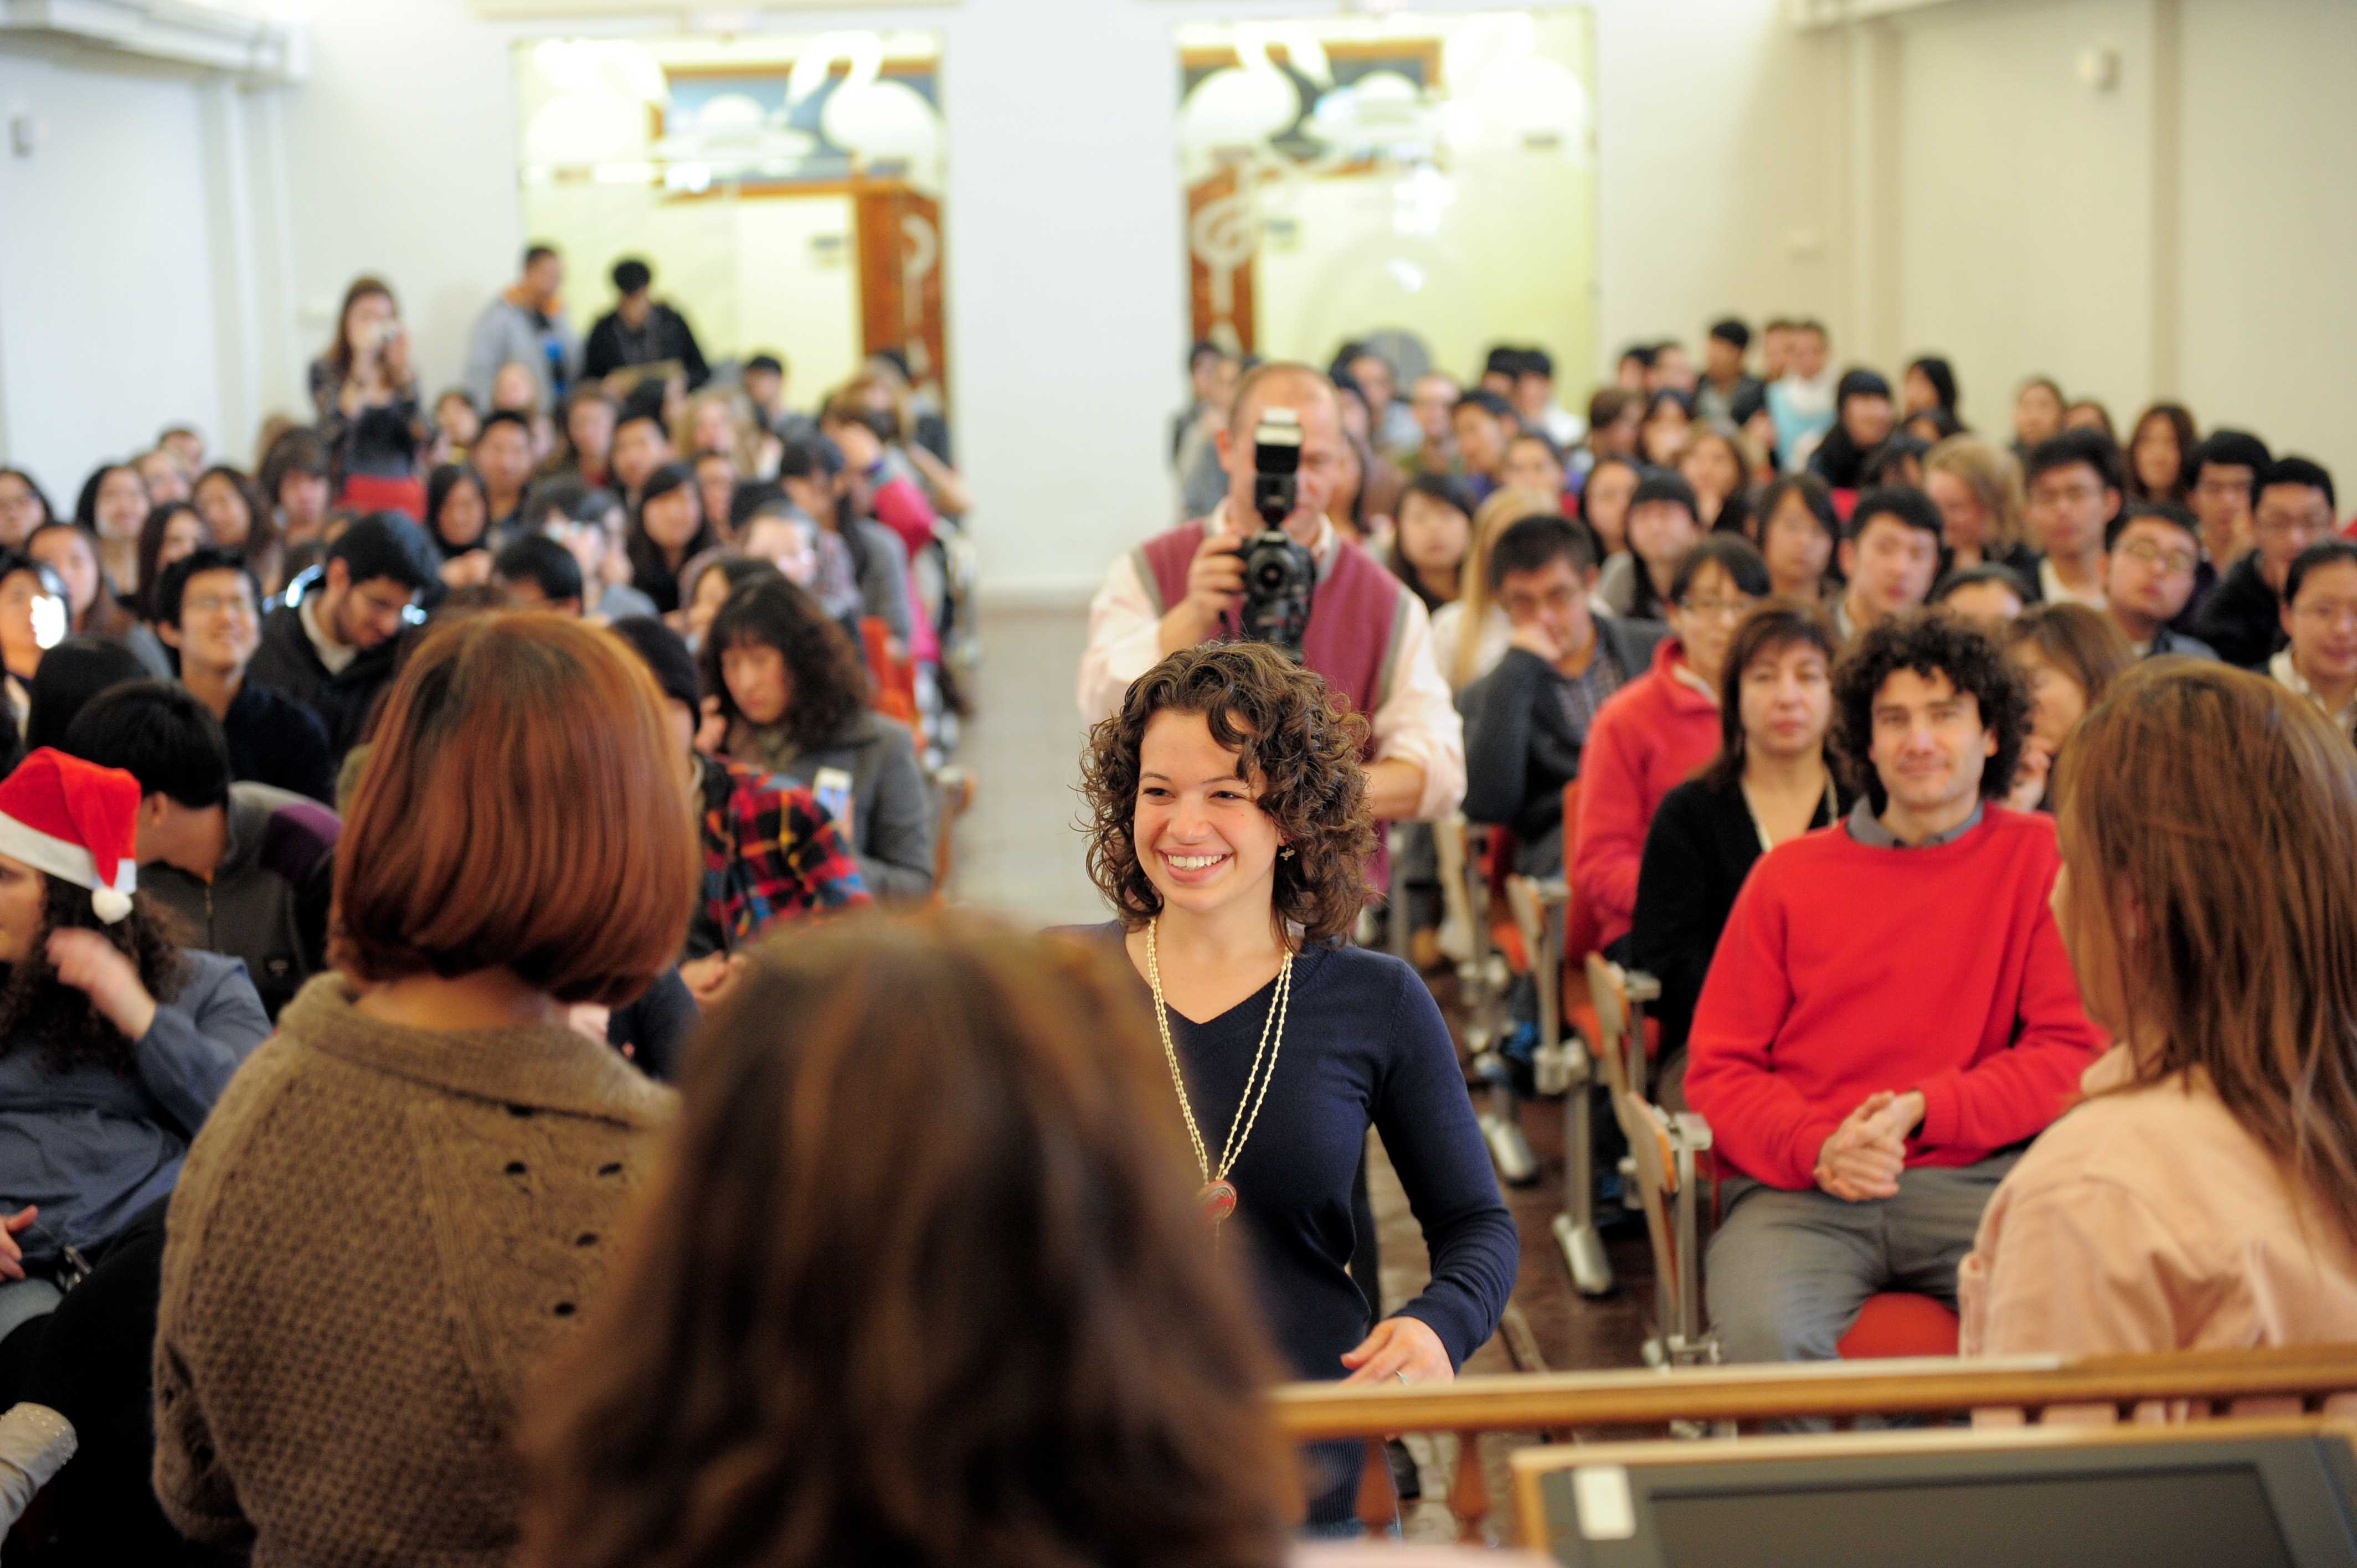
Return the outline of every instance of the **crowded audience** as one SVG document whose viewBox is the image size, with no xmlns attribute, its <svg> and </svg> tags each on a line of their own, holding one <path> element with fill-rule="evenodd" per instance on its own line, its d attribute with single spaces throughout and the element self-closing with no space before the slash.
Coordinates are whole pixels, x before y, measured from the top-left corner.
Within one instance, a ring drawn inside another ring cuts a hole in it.
<svg viewBox="0 0 2357 1568">
<path fill-rule="evenodd" d="M 559 252 L 539 243 L 474 318 L 462 366 L 421 363 L 387 278 L 353 278 L 308 374 L 306 414 L 215 453 L 195 429 L 116 433 L 87 475 L 0 469 L 0 1533 L 42 1492 L 58 1561 L 576 1563 L 1283 1561 L 1293 1539 L 1347 1536 L 1387 1511 L 1356 1442 L 1280 1450 L 1256 1400 L 1278 1380 L 1398 1389 L 1450 1382 L 1501 1328 L 1523 1268 L 1492 1111 L 1476 1117 L 1452 1024 L 1489 970 L 1448 967 L 1437 836 L 1466 833 L 1480 893 L 1562 878 L 1571 971 L 1597 953 L 1659 984 L 1635 1095 L 1707 1126 L 1717 1190 L 1699 1262 L 1711 1350 L 1727 1362 L 1832 1360 L 1869 1297 L 1906 1292 L 1956 1311 L 1966 1356 L 2318 1343 L 2357 1326 L 2347 864 L 2357 840 L 2357 560 L 2328 469 L 2174 398 L 2106 403 L 2042 373 L 1967 389 L 1944 354 L 1857 364 L 1800 316 L 1631 343 L 1598 386 L 1521 334 L 1450 367 L 1392 330 L 1348 338 L 1313 364 L 1197 342 L 1144 510 L 1110 525 L 1079 662 L 1076 842 L 1108 921 L 1038 935 L 920 910 L 993 897 L 951 875 L 963 592 L 950 561 L 977 508 L 915 344 L 875 346 L 844 383 L 791 396 L 784 355 L 702 338 L 640 257 L 607 261 L 613 297 L 576 318 Z M 1394 1172 L 1426 1253 L 1405 1291 L 1378 1269 L 1372 1164 Z M 1276 486 L 1257 456 L 1267 427 L 1298 435 L 1298 469 Z M 1521 974 L 1507 1009 L 1527 1035 L 1543 974 Z"/>
</svg>

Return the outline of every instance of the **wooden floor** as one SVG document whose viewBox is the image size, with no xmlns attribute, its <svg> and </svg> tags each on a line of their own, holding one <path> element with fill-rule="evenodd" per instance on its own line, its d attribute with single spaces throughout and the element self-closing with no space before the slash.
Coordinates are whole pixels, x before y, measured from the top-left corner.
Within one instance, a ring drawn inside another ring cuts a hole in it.
<svg viewBox="0 0 2357 1568">
<path fill-rule="evenodd" d="M 1072 610 L 985 613 L 977 708 L 960 754 L 977 777 L 976 802 L 959 828 L 951 895 L 957 902 L 998 909 L 1028 926 L 1105 919 L 1105 908 L 1084 873 L 1073 789 L 1083 731 L 1074 704 L 1073 683 L 1085 631 L 1083 613 Z M 1527 1344 L 1551 1370 L 1637 1366 L 1652 1286 L 1641 1225 L 1623 1224 L 1609 1246 L 1620 1288 L 1613 1296 L 1591 1301 L 1573 1292 L 1549 1225 L 1562 1200 L 1561 1101 L 1526 1104 L 1523 1122 L 1542 1164 L 1537 1184 L 1506 1192 L 1523 1239 L 1523 1260 L 1512 1307 L 1529 1329 Z M 1387 1165 L 1380 1163 L 1376 1189 L 1386 1303 L 1394 1305 L 1418 1292 L 1427 1275 L 1423 1243 Z M 1468 1369 L 1503 1371 L 1518 1369 L 1503 1333 L 1478 1354 Z M 1450 989 L 1444 980 L 1437 989 L 1447 1008 Z"/>
</svg>

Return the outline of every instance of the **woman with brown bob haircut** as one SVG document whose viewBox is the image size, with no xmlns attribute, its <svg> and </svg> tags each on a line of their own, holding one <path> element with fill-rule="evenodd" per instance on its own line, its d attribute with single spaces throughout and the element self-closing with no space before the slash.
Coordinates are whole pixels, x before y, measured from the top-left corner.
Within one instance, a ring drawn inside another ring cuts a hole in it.
<svg viewBox="0 0 2357 1568">
<path fill-rule="evenodd" d="M 1207 1248 L 1188 1197 L 1194 1184 L 1151 1029 L 1115 955 L 1063 938 L 1018 935 L 963 916 L 839 925 L 767 946 L 706 1026 L 683 1082 L 684 1109 L 652 1191 L 632 1219 L 619 1266 L 576 1341 L 543 1377 L 521 1444 L 532 1476 L 522 1563 L 528 1568 L 826 1568 L 859 1563 L 942 1568 L 1121 1563 L 1230 1568 L 1281 1562 L 1291 1492 L 1260 1394 L 1277 1371 L 1235 1274 Z"/>
<path fill-rule="evenodd" d="M 2090 1017 L 2120 1043 L 2083 1076 L 2087 1099 L 2038 1139 L 1994 1195 L 1959 1279 L 1965 1354 L 2095 1354 L 2338 1343 L 2357 1339 L 2357 753 L 2312 704 L 2259 675 L 2171 658 L 2145 664 L 2121 679 L 2080 727 L 2062 758 L 2055 793 L 2062 870 L 2052 893 L 2055 917 Z"/>
<path fill-rule="evenodd" d="M 240 1541 L 259 1562 L 506 1563 L 515 1548 L 520 1483 L 505 1447 L 526 1375 L 569 1336 L 605 1273 L 612 1233 L 673 1101 L 615 1052 L 566 1026 L 567 1004 L 631 1001 L 678 958 L 698 879 L 696 842 L 675 750 L 645 667 L 607 631 L 551 615 L 483 614 L 429 631 L 390 691 L 338 852 L 328 972 L 304 988 L 205 1122 L 173 1201 L 157 1332 L 156 1493 L 177 1527 L 199 1541 Z"/>
<path fill-rule="evenodd" d="M 1228 1230 L 1254 1267 L 1265 1318 L 1294 1378 L 1372 1384 L 1446 1381 L 1497 1326 L 1520 1257 L 1445 1023 L 1419 976 L 1400 959 L 1346 945 L 1367 894 L 1364 870 L 1374 845 L 1361 757 L 1368 726 L 1316 676 L 1265 643 L 1210 643 L 1173 653 L 1131 685 L 1120 711 L 1093 727 L 1082 760 L 1091 875 L 1117 913 L 1094 937 L 1125 951 L 1135 973 L 1132 993 L 1152 1001 L 1170 1087 L 1163 1102 L 1189 1133 L 1205 1228 L 1215 1240 Z M 1433 1264 L 1428 1289 L 1378 1324 L 1348 1270 L 1354 1244 L 1353 1187 L 1370 1124 L 1379 1129 L 1422 1228 Z M 1355 1530 L 1356 1446 L 1321 1451 L 1308 1515 L 1313 1534 Z"/>
</svg>

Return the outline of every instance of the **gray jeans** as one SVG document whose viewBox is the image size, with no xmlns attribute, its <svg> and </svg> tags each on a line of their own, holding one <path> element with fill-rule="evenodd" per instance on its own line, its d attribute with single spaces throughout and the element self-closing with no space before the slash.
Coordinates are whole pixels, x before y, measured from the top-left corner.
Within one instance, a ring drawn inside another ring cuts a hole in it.
<svg viewBox="0 0 2357 1568">
<path fill-rule="evenodd" d="M 1958 1265 L 1970 1251 L 1983 1208 L 2020 1153 L 2011 1151 L 1964 1167 L 1911 1167 L 1902 1173 L 1897 1197 L 1850 1203 L 1816 1189 L 1787 1191 L 1745 1177 L 1730 1177 L 1722 1187 L 1723 1219 L 1707 1249 L 1705 1277 L 1710 1319 L 1726 1362 L 1760 1362 L 1831 1359 L 1867 1297 L 1889 1290 L 1927 1294 L 1954 1307 Z"/>
</svg>

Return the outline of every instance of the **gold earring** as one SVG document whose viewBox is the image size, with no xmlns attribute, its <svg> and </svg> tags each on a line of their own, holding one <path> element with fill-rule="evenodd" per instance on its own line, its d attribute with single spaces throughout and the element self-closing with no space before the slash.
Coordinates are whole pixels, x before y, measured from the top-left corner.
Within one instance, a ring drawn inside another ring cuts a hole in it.
<svg viewBox="0 0 2357 1568">
<path fill-rule="evenodd" d="M 1292 847 L 1287 846 L 1281 850 L 1279 859 L 1289 860 L 1294 859 L 1295 852 Z"/>
</svg>

